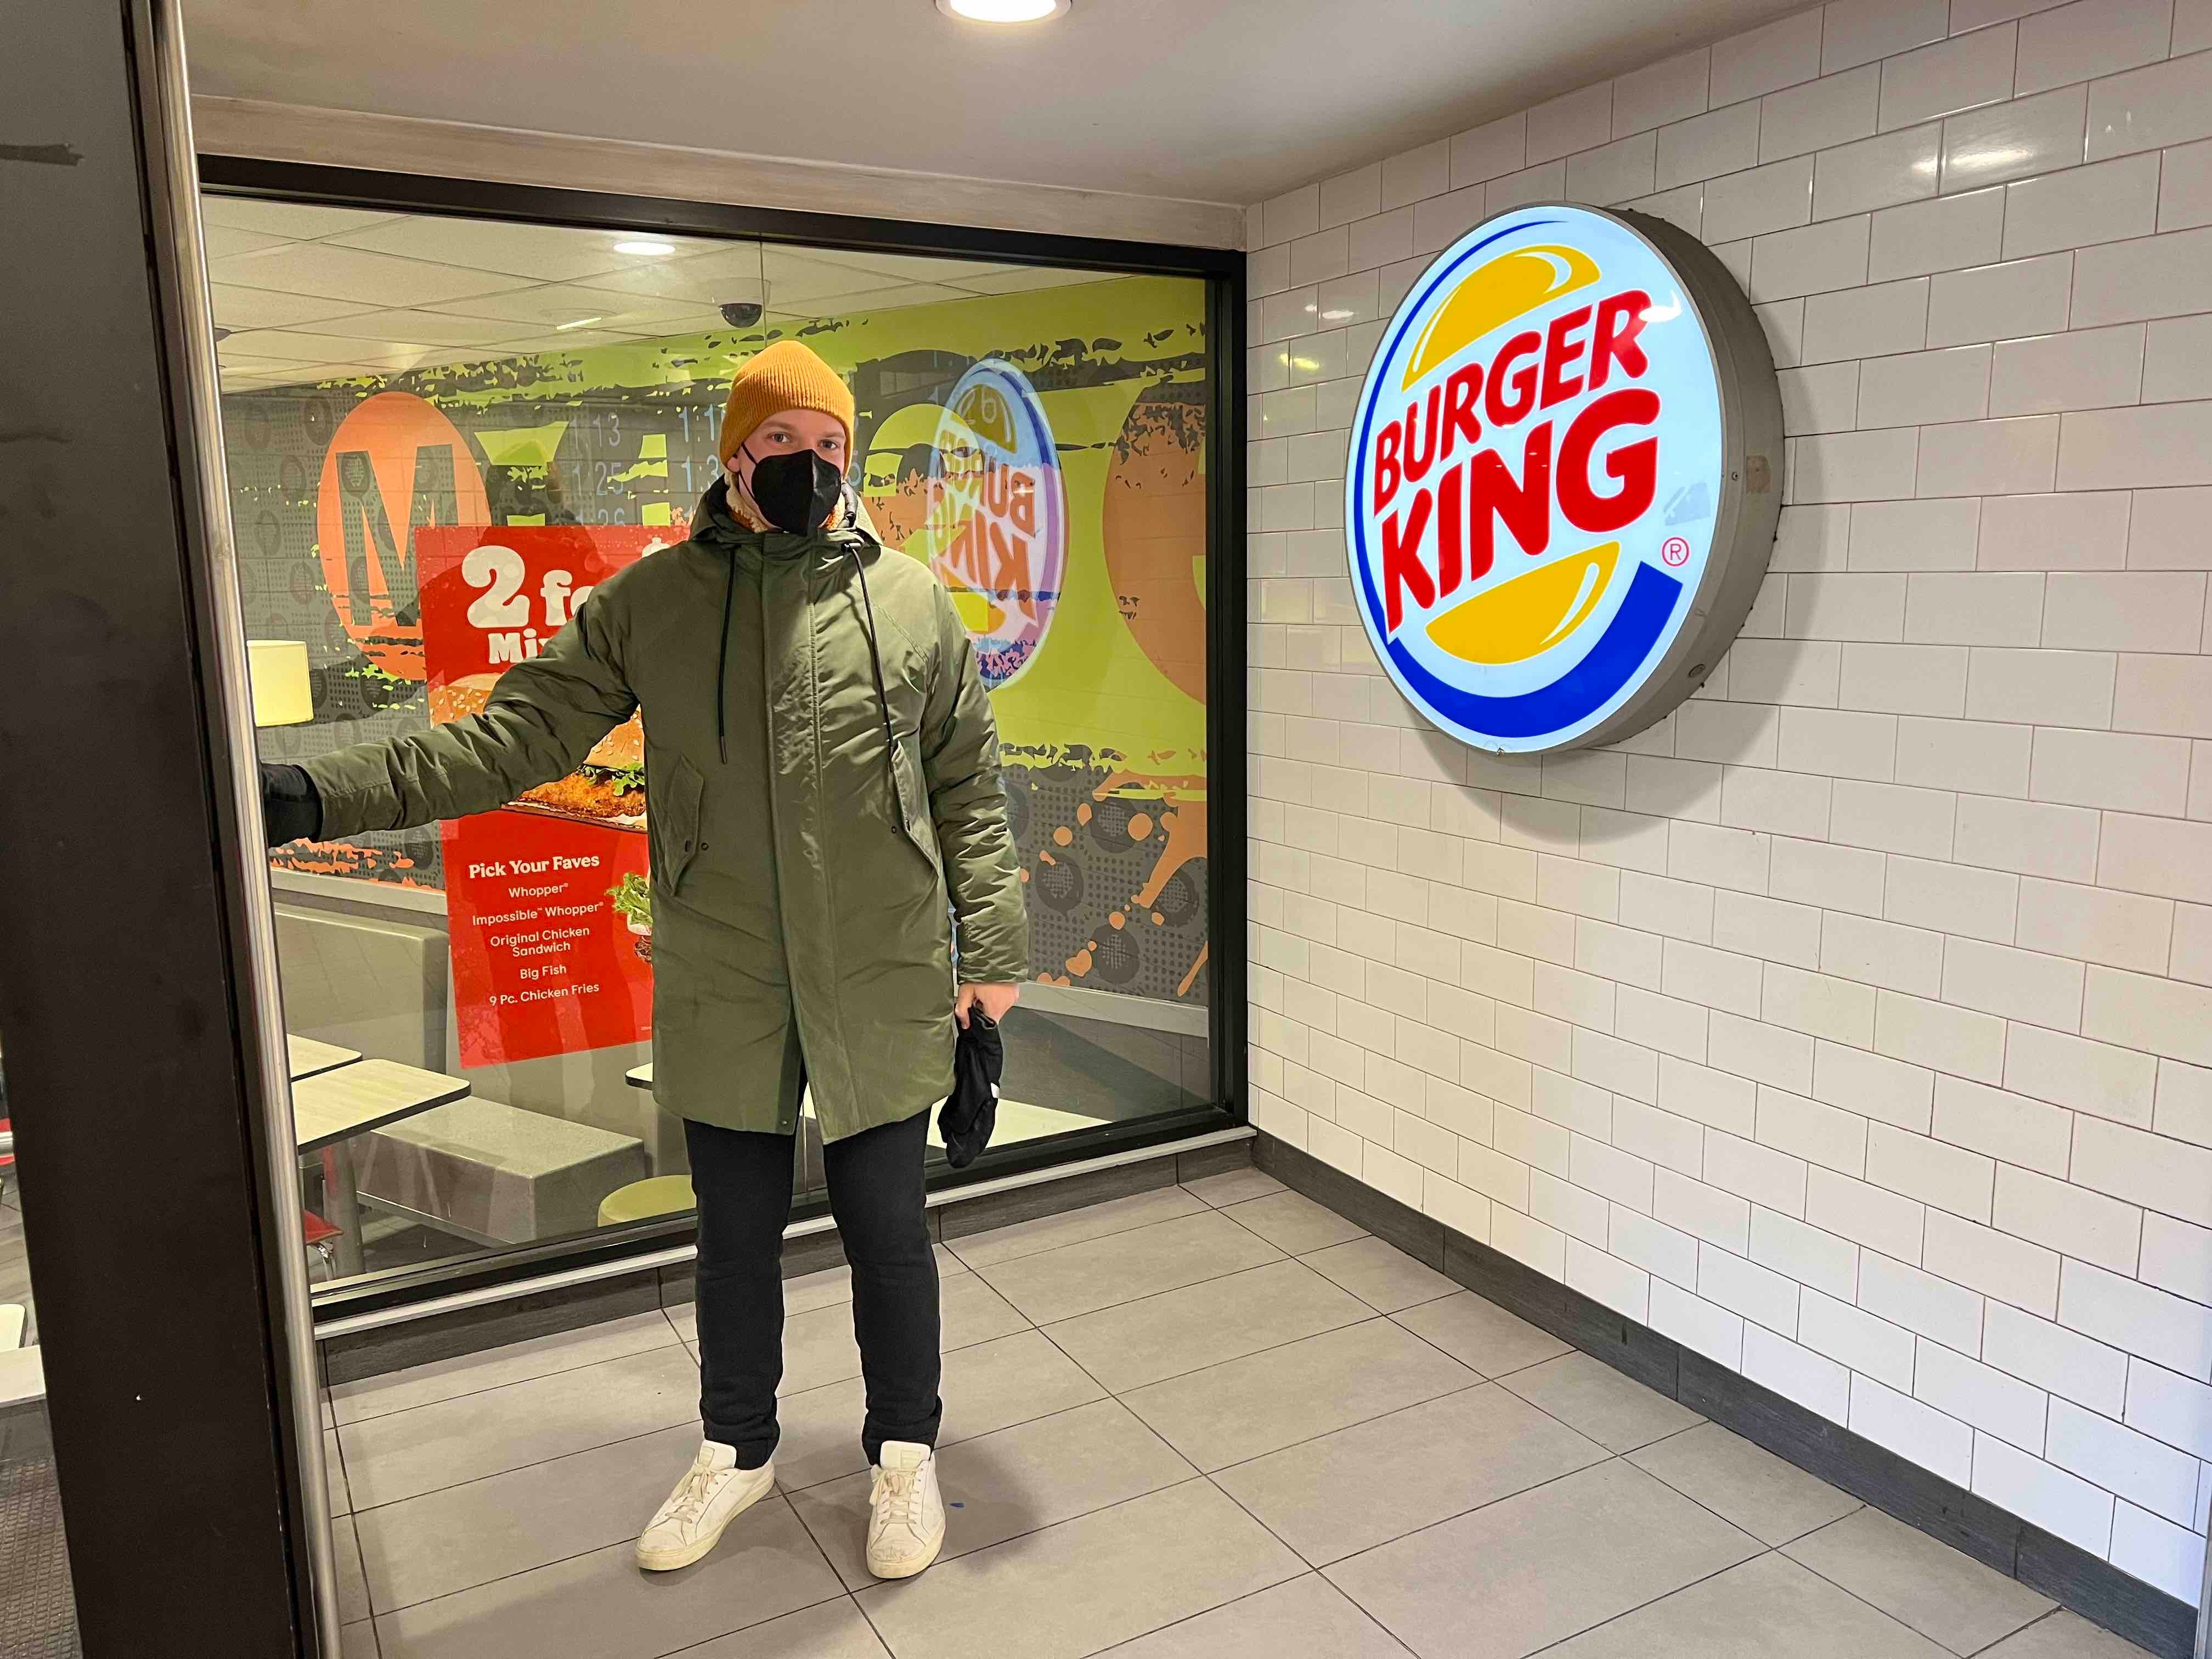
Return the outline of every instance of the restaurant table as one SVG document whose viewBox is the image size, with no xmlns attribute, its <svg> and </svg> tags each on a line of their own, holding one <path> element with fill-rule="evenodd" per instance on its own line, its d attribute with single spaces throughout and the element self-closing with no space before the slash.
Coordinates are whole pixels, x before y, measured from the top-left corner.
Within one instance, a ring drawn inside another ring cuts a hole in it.
<svg viewBox="0 0 2212 1659">
<path fill-rule="evenodd" d="M 289 1079 L 295 1082 L 362 1060 L 361 1052 L 313 1039 L 287 1034 Z"/>
<path fill-rule="evenodd" d="M 653 1066 L 650 1060 L 628 1070 L 625 1073 L 625 1080 L 629 1086 L 647 1090 L 652 1090 L 653 1080 Z"/>
<path fill-rule="evenodd" d="M 349 1142 L 355 1137 L 465 1097 L 471 1091 L 464 1079 L 372 1057 L 339 1064 L 296 1082 L 293 1091 L 296 1143 L 301 1152 L 326 1152 L 327 1190 L 325 1200 L 330 1220 L 342 1230 L 336 1244 L 338 1273 L 348 1276 L 362 1272 L 362 1243 L 358 1189 Z"/>
</svg>

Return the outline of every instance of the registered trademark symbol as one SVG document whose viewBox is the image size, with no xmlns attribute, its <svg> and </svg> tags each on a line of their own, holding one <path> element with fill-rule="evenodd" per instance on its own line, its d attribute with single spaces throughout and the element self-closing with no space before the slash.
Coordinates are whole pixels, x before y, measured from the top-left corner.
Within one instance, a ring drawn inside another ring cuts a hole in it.
<svg viewBox="0 0 2212 1659">
<path fill-rule="evenodd" d="M 1663 543 L 1661 552 L 1663 560 L 1668 566 L 1678 567 L 1687 562 L 1691 553 L 1690 545 L 1685 538 L 1679 537 L 1670 537 Z"/>
</svg>

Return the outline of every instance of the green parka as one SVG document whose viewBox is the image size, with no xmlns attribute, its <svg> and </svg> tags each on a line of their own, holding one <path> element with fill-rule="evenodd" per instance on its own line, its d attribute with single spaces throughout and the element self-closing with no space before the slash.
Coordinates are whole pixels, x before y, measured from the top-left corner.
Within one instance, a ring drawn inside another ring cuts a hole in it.
<svg viewBox="0 0 2212 1659">
<path fill-rule="evenodd" d="M 825 1140 L 912 1116 L 951 1089 L 954 920 L 961 981 L 1013 982 L 1028 977 L 1028 931 L 1016 854 L 1007 830 L 995 724 L 969 640 L 948 596 L 928 568 L 854 531 L 799 535 L 748 531 L 729 515 L 718 483 L 700 505 L 689 542 L 648 555 L 599 585 L 538 657 L 507 669 L 482 713 L 393 741 L 351 746 L 305 763 L 322 799 L 325 839 L 486 811 L 571 771 L 608 731 L 642 709 L 652 860 L 654 1094 L 680 1116 L 732 1128 L 793 1133 L 806 1085 Z M 889 743 L 869 647 L 872 626 L 895 749 Z"/>
</svg>

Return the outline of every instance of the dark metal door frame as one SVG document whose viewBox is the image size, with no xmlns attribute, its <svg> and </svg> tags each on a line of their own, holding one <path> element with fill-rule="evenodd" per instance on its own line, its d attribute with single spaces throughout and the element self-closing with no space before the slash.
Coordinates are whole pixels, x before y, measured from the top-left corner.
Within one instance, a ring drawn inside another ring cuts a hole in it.
<svg viewBox="0 0 2212 1659">
<path fill-rule="evenodd" d="M 88 0 L 15 10 L 0 89 L 0 274 L 10 324 L 0 366 L 0 652 L 10 684 L 0 707 L 0 753 L 17 785 L 0 795 L 0 1006 L 58 1473 L 84 1653 L 93 1659 L 210 1653 L 273 1656 L 337 1652 L 321 1444 L 295 1204 L 272 1199 L 290 1132 L 272 978 L 254 985 L 270 928 L 237 625 L 228 551 L 182 54 L 173 0 Z"/>
</svg>

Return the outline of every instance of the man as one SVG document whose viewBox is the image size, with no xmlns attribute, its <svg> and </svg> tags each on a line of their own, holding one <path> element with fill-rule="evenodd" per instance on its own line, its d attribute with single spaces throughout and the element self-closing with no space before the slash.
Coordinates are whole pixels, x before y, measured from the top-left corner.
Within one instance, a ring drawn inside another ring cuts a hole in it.
<svg viewBox="0 0 2212 1659">
<path fill-rule="evenodd" d="M 948 597 L 927 568 L 875 542 L 847 484 L 855 403 L 840 378 L 803 343 L 781 341 L 751 359 L 732 383 L 717 451 L 726 472 L 702 499 L 688 542 L 638 561 L 597 587 L 540 656 L 507 669 L 482 713 L 420 733 L 264 771 L 270 839 L 332 839 L 488 811 L 572 770 L 604 734 L 643 710 L 654 920 L 654 1095 L 684 1121 L 700 1218 L 696 1285 L 705 1437 L 696 1460 L 637 1542 L 642 1567 L 671 1570 L 705 1556 L 731 1520 L 773 1487 L 782 1318 L 780 1258 L 802 1091 L 811 1085 L 835 1215 L 853 1271 L 854 1325 L 866 1380 L 863 1446 L 874 1469 L 867 1559 L 878 1577 L 911 1577 L 935 1559 L 945 1528 L 933 1452 L 939 1418 L 939 1305 L 922 1176 L 929 1109 L 951 1090 L 955 1019 L 1003 1017 L 1028 970 L 1027 926 L 1000 780 L 996 730 L 969 641 Z"/>
</svg>

